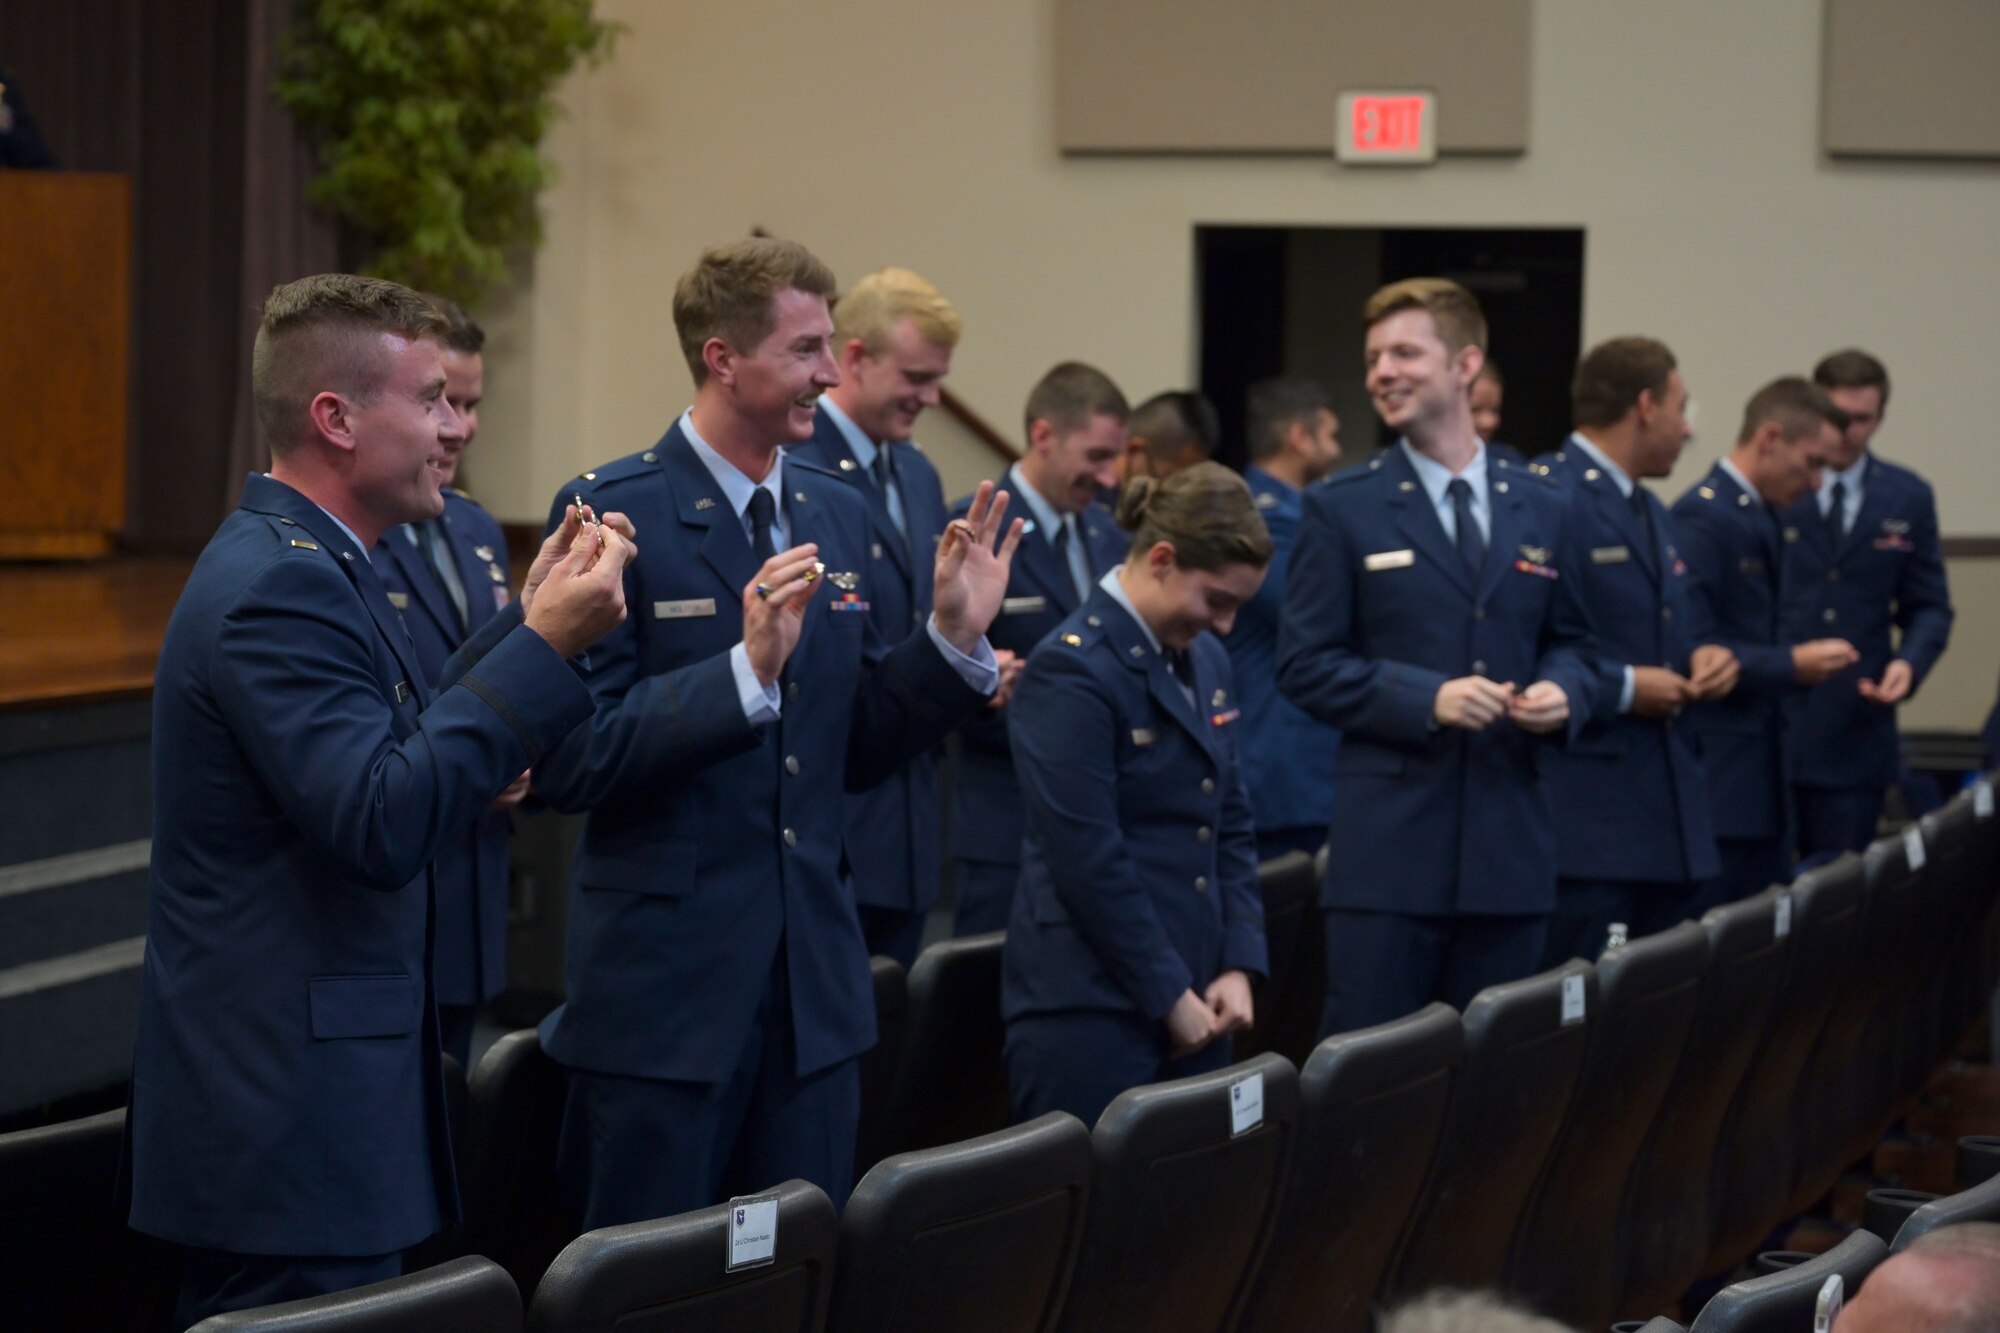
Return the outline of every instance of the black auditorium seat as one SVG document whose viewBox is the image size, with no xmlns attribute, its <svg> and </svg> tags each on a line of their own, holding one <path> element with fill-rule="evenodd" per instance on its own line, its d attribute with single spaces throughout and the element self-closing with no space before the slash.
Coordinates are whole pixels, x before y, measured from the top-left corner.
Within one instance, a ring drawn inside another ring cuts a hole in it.
<svg viewBox="0 0 2000 1333">
<path fill-rule="evenodd" d="M 1894 1238 L 1894 1248 L 1899 1253 L 1920 1236 L 1943 1227 L 1969 1222 L 2000 1222 L 2000 1176 L 1995 1176 L 1975 1186 L 1924 1204 L 1909 1215 Z"/>
<path fill-rule="evenodd" d="M 886 1128 L 887 1104 L 902 1056 L 908 1004 L 906 973 L 897 960 L 880 955 L 871 958 L 871 972 L 878 1028 L 878 1043 L 860 1058 L 860 1112 L 855 1169 L 863 1173 L 881 1157 L 881 1140 Z"/>
<path fill-rule="evenodd" d="M 1664 1316 L 1659 1316 L 1642 1322 L 1637 1320 L 1621 1321 L 1611 1326 L 1613 1333 L 1689 1333 L 1684 1326 Z"/>
<path fill-rule="evenodd" d="M 1793 1178 L 1796 1147 L 1793 1094 L 1858 945 L 1867 888 L 1861 857 L 1851 854 L 1801 876 L 1791 888 L 1791 932 L 1779 995 L 1717 1145 L 1710 1191 L 1709 1253 L 1699 1275 L 1726 1272 L 1754 1252 L 1773 1226 L 1784 1218 L 1783 1206 Z"/>
<path fill-rule="evenodd" d="M 1901 836 L 1876 839 L 1862 857 L 1867 886 L 1858 942 L 1792 1099 L 1789 1127 L 1797 1142 L 1791 1178 L 1780 1200 L 1779 1219 L 1801 1214 L 1830 1190 L 1849 1161 L 1848 1149 L 1867 1110 L 1863 1104 L 1876 1100 L 1876 1082 L 1881 1075 L 1870 1059 L 1870 1033 L 1896 1027 L 1890 989 L 1901 964 L 1909 932 L 1920 927 L 1911 910 L 1921 895 L 1921 875 L 1909 869 Z"/>
<path fill-rule="evenodd" d="M 1886 1244 L 1871 1232 L 1856 1230 L 1834 1248 L 1803 1263 L 1726 1287 L 1709 1300 L 1691 1326 L 1690 1333 L 1801 1333 L 1812 1328 L 1818 1294 L 1829 1274 L 1841 1274 L 1844 1293 L 1851 1298 L 1868 1274 L 1889 1253 Z"/>
<path fill-rule="evenodd" d="M 0 1273 L 0 1324 L 25 1329 L 136 1330 L 150 1328 L 155 1306 L 172 1298 L 175 1265 L 166 1248 L 128 1229 L 114 1196 L 126 1111 L 117 1109 L 77 1120 L 0 1134 Z"/>
<path fill-rule="evenodd" d="M 1581 1068 L 1588 1030 L 1597 1010 L 1595 970 L 1590 964 L 1575 959 L 1560 968 L 1482 991 L 1464 1011 L 1465 1046 L 1430 1177 L 1406 1228 L 1382 1295 L 1400 1300 L 1436 1287 L 1485 1288 L 1503 1280 L 1509 1245 L 1519 1218 L 1562 1125 Z M 1580 993 L 1582 1004 L 1566 1012 L 1565 996 Z"/>
<path fill-rule="evenodd" d="M 1262 1260 L 1291 1161 L 1298 1103 L 1297 1072 L 1281 1056 L 1269 1052 L 1220 1071 L 1132 1089 L 1113 1100 L 1092 1133 L 1097 1171 L 1081 1253 L 1059 1328 L 1080 1333 L 1208 1333 L 1233 1327 Z M 1262 1116 L 1250 1124 L 1248 1084 L 1261 1079 Z"/>
<path fill-rule="evenodd" d="M 213 1316 L 194 1326 L 190 1333 L 512 1333 L 522 1328 L 522 1308 L 515 1282 L 497 1264 L 479 1256 L 466 1256 L 412 1274 L 336 1293 Z"/>
<path fill-rule="evenodd" d="M 779 1203 L 770 1261 L 729 1272 L 731 1207 L 728 1203 L 660 1219 L 599 1229 L 575 1239 L 550 1266 L 528 1310 L 528 1327 L 536 1333 L 695 1333 L 814 1333 L 824 1327 L 830 1297 L 838 1224 L 830 1199 L 814 1185 L 794 1179 L 769 1192 Z"/>
<path fill-rule="evenodd" d="M 854 1190 L 841 1221 L 829 1327 L 834 1333 L 1037 1333 L 1054 1328 L 1067 1295 L 1081 1239 L 1093 1172 L 1091 1134 L 1074 1116 L 1054 1111 L 1026 1124 L 970 1140 L 886 1159 L 869 1171 Z"/>
<path fill-rule="evenodd" d="M 1240 1329 L 1274 1333 L 1311 1328 L 1317 1333 L 1365 1333 L 1371 1326 L 1373 1296 L 1430 1168 L 1465 1039 L 1457 1010 L 1437 1002 L 1416 1014 L 1376 1027 L 1334 1035 L 1320 1044 L 1299 1074 L 1300 1106 L 1298 1138 L 1278 1220 Z"/>
<path fill-rule="evenodd" d="M 990 1133 L 1006 1126 L 1010 1118 L 1003 1060 L 1004 1026 L 1000 1014 L 1000 970 L 1004 931 L 933 943 L 919 955 L 908 977 L 909 1006 L 903 1056 L 893 1082 L 880 1147 L 886 1153 L 909 1152 Z"/>
<path fill-rule="evenodd" d="M 1262 863 L 1258 869 L 1271 974 L 1256 993 L 1256 1025 L 1238 1044 L 1238 1054 L 1245 1058 L 1270 1049 L 1299 1064 L 1309 1058 L 1317 1038 L 1323 1001 L 1325 945 L 1317 899 L 1319 882 L 1311 855 L 1295 851 Z"/>
<path fill-rule="evenodd" d="M 1956 1144 L 1954 1171 L 1955 1183 L 1960 1190 L 1970 1188 L 2000 1174 L 2000 1137 L 1975 1135 L 1961 1137 Z"/>
<path fill-rule="evenodd" d="M 1576 1092 L 1533 1199 L 1514 1232 L 1506 1285 L 1540 1311 L 1582 1328 L 1601 1328 L 1613 1318 L 1619 1303 L 1622 1259 L 1618 1226 L 1626 1181 L 1674 1075 L 1690 1031 L 1710 946 L 1703 925 L 1685 920 L 1680 925 L 1607 951 L 1596 962 L 1598 991 Z"/>
<path fill-rule="evenodd" d="M 1708 942 L 1708 960 L 1696 995 L 1689 1033 L 1674 1074 L 1625 1183 L 1617 1231 L 1618 1315 L 1638 1318 L 1675 1305 L 1682 1291 L 1700 1276 L 1709 1250 L 1711 1167 L 1728 1112 L 1760 1042 L 1779 989 L 1793 919 L 1788 890 L 1777 889 L 1710 910 L 1700 922 Z"/>
<path fill-rule="evenodd" d="M 461 1187 L 465 1212 L 465 1249 L 498 1261 L 523 1292 L 531 1292 L 552 1259 L 579 1231 L 579 1219 L 565 1200 L 555 1172 L 567 1084 L 563 1068 L 543 1052 L 534 1028 L 507 1033 L 488 1050 L 471 1077 Z"/>
</svg>

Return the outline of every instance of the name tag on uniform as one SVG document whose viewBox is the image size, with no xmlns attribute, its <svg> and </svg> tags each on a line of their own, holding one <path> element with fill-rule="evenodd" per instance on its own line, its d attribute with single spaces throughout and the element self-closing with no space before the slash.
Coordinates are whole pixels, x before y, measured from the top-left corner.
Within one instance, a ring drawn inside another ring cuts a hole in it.
<svg viewBox="0 0 2000 1333">
<path fill-rule="evenodd" d="M 1364 566 L 1367 572 L 1377 572 L 1414 566 L 1414 551 L 1409 549 L 1368 554 L 1364 559 Z"/>
<path fill-rule="evenodd" d="M 1131 730 L 1131 741 L 1136 746 L 1145 746 L 1153 744 L 1156 739 L 1156 734 L 1152 729 L 1139 728 Z"/>
<path fill-rule="evenodd" d="M 1606 565 L 1627 562 L 1630 558 L 1629 547 L 1620 546 L 1593 548 L 1590 553 L 1593 564 Z"/>
<path fill-rule="evenodd" d="M 388 591 L 387 597 L 393 607 L 399 611 L 407 610 L 410 600 L 409 594 L 401 592 Z"/>
<path fill-rule="evenodd" d="M 1004 598 L 1002 605 L 1002 614 L 1024 614 L 1041 613 L 1047 609 L 1046 597 L 1036 596 Z"/>
<path fill-rule="evenodd" d="M 717 613 L 714 598 L 668 601 L 657 601 L 654 605 L 655 618 L 662 620 L 684 618 L 711 617 Z"/>
</svg>

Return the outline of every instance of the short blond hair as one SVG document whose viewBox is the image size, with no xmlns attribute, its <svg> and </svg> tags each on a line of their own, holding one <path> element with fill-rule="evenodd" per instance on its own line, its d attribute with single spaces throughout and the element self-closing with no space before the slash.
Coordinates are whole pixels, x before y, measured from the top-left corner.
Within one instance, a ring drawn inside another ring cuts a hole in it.
<svg viewBox="0 0 2000 1333">
<path fill-rule="evenodd" d="M 708 249 L 676 285 L 671 309 L 681 347 L 696 386 L 705 382 L 708 372 L 702 350 L 710 338 L 718 338 L 742 353 L 753 350 L 775 327 L 774 297 L 790 288 L 831 300 L 837 285 L 832 271 L 799 243 L 775 238 L 758 237 Z"/>
<path fill-rule="evenodd" d="M 440 341 L 448 328 L 444 316 L 423 295 L 388 280 L 343 273 L 313 275 L 275 287 L 267 298 L 253 345 L 251 376 L 253 405 L 273 456 L 283 458 L 307 437 L 310 405 L 320 392 L 333 391 L 363 404 L 373 400 L 391 369 L 377 338 L 385 332 L 412 340 Z"/>
<path fill-rule="evenodd" d="M 839 299 L 833 310 L 835 345 L 844 347 L 849 340 L 859 340 L 870 356 L 880 356 L 899 322 L 908 318 L 926 342 L 943 349 L 955 348 L 963 333 L 963 320 L 956 308 L 927 279 L 909 269 L 890 267 L 867 274 Z"/>
<path fill-rule="evenodd" d="M 1487 325 L 1478 301 L 1467 289 L 1448 279 L 1433 277 L 1417 277 L 1394 282 L 1379 289 L 1368 299 L 1363 312 L 1363 328 L 1370 328 L 1395 313 L 1413 309 L 1427 311 L 1432 317 L 1439 337 L 1450 353 L 1455 353 L 1467 346 L 1476 346 L 1483 354 L 1487 343 Z"/>
</svg>

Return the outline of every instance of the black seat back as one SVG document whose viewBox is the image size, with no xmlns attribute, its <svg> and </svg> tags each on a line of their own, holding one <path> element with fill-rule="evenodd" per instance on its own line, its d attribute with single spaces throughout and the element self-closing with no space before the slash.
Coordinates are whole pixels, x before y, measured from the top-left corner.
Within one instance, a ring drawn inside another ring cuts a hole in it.
<svg viewBox="0 0 2000 1333">
<path fill-rule="evenodd" d="M 769 1192 L 779 1200 L 774 1258 L 768 1264 L 728 1272 L 731 1205 L 726 1203 L 665 1218 L 599 1229 L 580 1236 L 561 1252 L 544 1277 L 528 1310 L 528 1328 L 544 1333 L 703 1333 L 725 1329 L 735 1333 L 813 1333 L 825 1326 L 837 1239 L 837 1221 L 831 1201 L 816 1186 L 794 1179 Z"/>
<path fill-rule="evenodd" d="M 1811 1329 L 1818 1294 L 1829 1274 L 1842 1275 L 1844 1293 L 1851 1298 L 1867 1275 L 1889 1253 L 1885 1242 L 1868 1231 L 1856 1230 L 1831 1250 L 1795 1266 L 1728 1286 L 1709 1300 L 1692 1324 L 1690 1333 L 1798 1333 Z"/>
<path fill-rule="evenodd" d="M 870 959 L 878 1032 L 877 1044 L 861 1056 L 859 1071 L 861 1087 L 855 1170 L 865 1173 L 882 1155 L 881 1144 L 887 1125 L 888 1103 L 904 1052 L 904 1037 L 908 1006 L 906 973 L 900 963 L 891 958 L 877 955 Z"/>
<path fill-rule="evenodd" d="M 1006 1126 L 1010 1118 L 1002 1051 L 1005 1033 L 1000 1011 L 1001 955 L 1006 933 L 996 932 L 936 942 L 921 953 L 909 973 L 905 1051 L 894 1078 L 880 1147 L 886 1153 L 911 1152 L 993 1132 Z"/>
<path fill-rule="evenodd" d="M 1208 1333 L 1233 1327 L 1264 1254 L 1291 1160 L 1298 1105 L 1297 1073 L 1280 1055 L 1267 1053 L 1223 1070 L 1128 1090 L 1111 1102 L 1092 1133 L 1097 1175 L 1081 1253 L 1060 1328 L 1081 1333 Z M 1262 1078 L 1262 1121 L 1237 1133 L 1232 1109 L 1244 1080 Z"/>
<path fill-rule="evenodd" d="M 1780 1216 L 1792 1216 L 1805 1210 L 1830 1189 L 1847 1163 L 1847 1149 L 1882 1076 L 1869 1057 L 1871 1029 L 1890 1030 L 1897 1025 L 1889 1010 L 1889 987 L 1898 970 L 1909 932 L 1918 926 L 1911 909 L 1921 893 L 1920 876 L 1908 868 L 1901 837 L 1878 838 L 1861 858 L 1867 887 L 1858 940 L 1811 1055 L 1801 1073 L 1792 1101 L 1791 1129 L 1797 1144 L 1789 1190 L 1781 1199 Z"/>
<path fill-rule="evenodd" d="M 1458 1011 L 1436 1002 L 1420 1012 L 1381 1026 L 1333 1035 L 1320 1044 L 1299 1074 L 1300 1107 L 1298 1139 L 1273 1240 L 1241 1324 L 1242 1329 L 1284 1333 L 1306 1327 L 1321 1333 L 1364 1333 L 1370 1326 L 1372 1299 L 1426 1177 L 1446 1112 L 1453 1074 L 1462 1056 L 1464 1035 Z"/>
<path fill-rule="evenodd" d="M 512 1278 L 491 1260 L 469 1255 L 415 1273 L 322 1296 L 215 1315 L 195 1325 L 189 1333 L 416 1333 L 514 1333 L 523 1326 L 520 1297 Z"/>
<path fill-rule="evenodd" d="M 24 1328 L 144 1329 L 150 1326 L 154 1306 L 171 1295 L 176 1263 L 167 1248 L 129 1230 L 115 1190 L 127 1112 L 122 1108 L 66 1122 L 0 1134 L 0 1273 L 5 1273 L 0 1322 Z"/>
<path fill-rule="evenodd" d="M 548 1264 L 579 1231 L 580 1221 L 557 1181 L 556 1164 L 567 1085 L 564 1069 L 543 1052 L 534 1028 L 504 1034 L 486 1053 L 471 1076 L 460 1192 L 464 1200 L 466 1249 L 500 1263 L 522 1291 L 532 1292 Z"/>
<path fill-rule="evenodd" d="M 1923 1204 L 1904 1221 L 1894 1240 L 1894 1250 L 1899 1253 L 1922 1235 L 1944 1227 L 1969 1222 L 2000 1222 L 2000 1176 L 1996 1176 L 1966 1190 Z"/>
<path fill-rule="evenodd" d="M 1717 1145 L 1710 1190 L 1709 1253 L 1700 1275 L 1725 1272 L 1753 1252 L 1781 1216 L 1793 1176 L 1797 1137 L 1793 1116 L 1794 1092 L 1855 951 L 1867 894 L 1862 859 L 1851 854 L 1801 876 L 1792 887 L 1792 926 L 1779 995 Z"/>
<path fill-rule="evenodd" d="M 1618 1305 L 1622 1266 L 1619 1225 L 1625 1182 L 1676 1070 L 1692 1024 L 1710 945 L 1703 925 L 1687 920 L 1673 928 L 1606 951 L 1596 963 L 1598 994 L 1576 1092 L 1532 1202 L 1516 1228 L 1508 1270 L 1508 1290 L 1526 1295 L 1538 1310 L 1580 1327 L 1600 1328 L 1612 1319 Z"/>
<path fill-rule="evenodd" d="M 1256 993 L 1256 1025 L 1238 1040 L 1236 1054 L 1242 1059 L 1271 1049 L 1299 1065 L 1310 1057 L 1317 1038 L 1323 1000 L 1325 943 L 1318 906 L 1318 880 L 1311 855 L 1295 851 L 1265 862 L 1257 868 L 1263 904 L 1269 974 Z"/>
<path fill-rule="evenodd" d="M 1707 1257 L 1711 1168 L 1726 1116 L 1756 1050 L 1778 992 L 1792 923 L 1789 891 L 1780 888 L 1710 910 L 1700 922 L 1708 942 L 1708 958 L 1695 999 L 1689 1033 L 1674 1074 L 1625 1183 L 1618 1228 L 1619 1315 L 1642 1319 L 1647 1311 L 1671 1307 L 1700 1273 Z"/>
<path fill-rule="evenodd" d="M 1053 1328 L 1067 1296 L 1084 1225 L 1093 1167 L 1090 1133 L 1074 1116 L 1055 1111 L 1026 1124 L 963 1142 L 886 1159 L 870 1170 L 857 1186 L 842 1217 L 829 1327 L 835 1333 L 921 1333 L 942 1328 L 977 1333 L 1032 1333 Z"/>
<path fill-rule="evenodd" d="M 1429 1180 L 1405 1230 L 1385 1295 L 1404 1298 L 1438 1286 L 1481 1288 L 1500 1284 L 1515 1227 L 1563 1122 L 1582 1063 L 1589 1026 L 1598 1012 L 1595 971 L 1589 964 L 1574 959 L 1560 968 L 1482 991 L 1464 1011 L 1466 1043 Z M 1582 988 L 1582 1015 L 1564 1019 L 1564 993 L 1571 985 Z"/>
</svg>

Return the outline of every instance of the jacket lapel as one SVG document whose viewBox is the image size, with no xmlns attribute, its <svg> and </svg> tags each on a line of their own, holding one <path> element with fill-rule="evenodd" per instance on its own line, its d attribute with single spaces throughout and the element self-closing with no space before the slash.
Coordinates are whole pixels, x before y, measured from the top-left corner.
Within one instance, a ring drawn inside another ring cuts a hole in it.
<svg viewBox="0 0 2000 1333">
<path fill-rule="evenodd" d="M 1885 473 L 1874 465 L 1872 459 L 1863 470 L 1862 480 L 1863 492 L 1853 525 L 1848 529 L 1835 555 L 1843 556 L 1859 542 L 1874 539 L 1870 534 L 1879 534 L 1881 523 L 1891 506 L 1892 497 L 1889 493 Z"/>
<path fill-rule="evenodd" d="M 1468 597 L 1474 594 L 1473 582 L 1457 549 L 1445 532 L 1427 493 L 1423 488 L 1400 445 L 1390 445 L 1384 468 L 1396 482 L 1387 502 L 1398 531 Z"/>
<path fill-rule="evenodd" d="M 1046 531 L 1017 491 L 1004 476 L 996 488 L 1010 494 L 1009 512 L 1025 517 L 1032 526 L 1032 530 L 1024 530 L 1014 561 L 1014 569 L 1066 614 L 1075 610 L 1079 603 L 1069 569 L 1057 559 L 1053 544 L 1053 534 Z"/>
<path fill-rule="evenodd" d="M 389 531 L 378 545 L 376 555 L 393 562 L 418 605 L 418 613 L 427 615 L 438 627 L 444 642 L 455 647 L 465 636 L 457 622 L 456 613 L 429 562 L 415 544 L 410 541 L 401 527 Z"/>
<path fill-rule="evenodd" d="M 1167 664 L 1163 654 L 1154 650 L 1133 615 L 1107 593 L 1093 592 L 1093 604 L 1105 621 L 1109 638 L 1126 668 L 1142 675 L 1149 693 L 1160 711 L 1173 719 L 1208 752 L 1212 751 L 1200 719 Z"/>
<path fill-rule="evenodd" d="M 1491 596 L 1513 565 L 1527 527 L 1526 501 L 1516 488 L 1506 479 L 1488 470 L 1489 538 L 1479 586 L 1479 598 L 1482 602 Z"/>
<path fill-rule="evenodd" d="M 750 542 L 734 509 L 676 423 L 659 446 L 659 465 L 666 474 L 682 526 L 702 530 L 698 548 L 701 557 L 724 586 L 730 604 L 738 603 L 759 569 Z"/>
</svg>

